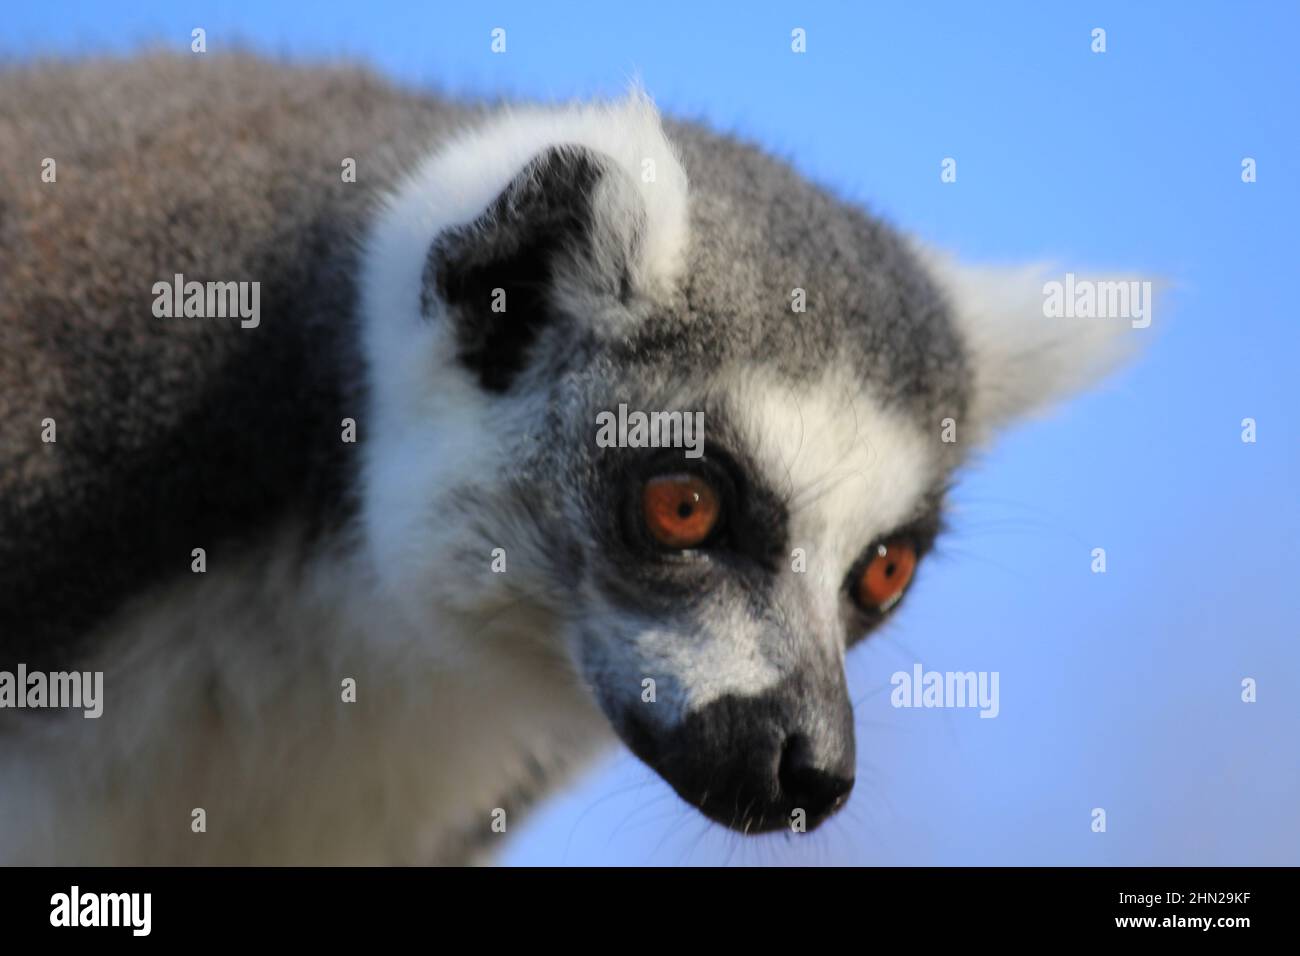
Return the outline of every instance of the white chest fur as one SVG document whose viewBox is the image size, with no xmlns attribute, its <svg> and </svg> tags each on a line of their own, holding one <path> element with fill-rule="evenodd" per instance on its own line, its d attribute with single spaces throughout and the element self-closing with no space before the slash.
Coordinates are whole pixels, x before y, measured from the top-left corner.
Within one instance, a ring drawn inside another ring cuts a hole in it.
<svg viewBox="0 0 1300 956">
<path fill-rule="evenodd" d="M 103 637 L 104 713 L 97 721 L 75 712 L 7 717 L 0 760 L 0 859 L 7 863 L 432 863 L 462 859 L 468 845 L 491 851 L 507 794 L 535 792 L 594 752 L 607 737 L 606 725 L 561 657 L 536 636 L 543 622 L 514 620 L 500 612 L 487 621 L 451 614 L 420 629 L 396 617 L 351 558 L 317 560 L 305 569 L 294 560 L 295 542 L 286 535 L 272 551 L 223 566 L 220 561 L 118 618 Z M 345 700 L 344 680 L 355 680 L 355 701 Z M 206 832 L 195 832 L 200 809 Z"/>
</svg>

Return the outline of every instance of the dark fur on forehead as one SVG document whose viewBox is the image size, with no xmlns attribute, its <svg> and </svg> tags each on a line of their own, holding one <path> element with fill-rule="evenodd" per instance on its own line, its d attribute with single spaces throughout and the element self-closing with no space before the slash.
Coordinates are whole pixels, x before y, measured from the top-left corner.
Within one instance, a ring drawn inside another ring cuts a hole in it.
<svg viewBox="0 0 1300 956">
<path fill-rule="evenodd" d="M 662 363 L 687 375 L 708 374 L 728 360 L 771 367 L 797 381 L 806 380 L 837 359 L 856 369 L 878 399 L 928 424 L 948 414 L 960 419 L 968 403 L 972 375 L 962 342 L 940 291 L 894 229 L 800 177 L 794 170 L 750 147 L 693 125 L 674 123 L 668 127 L 691 182 L 691 239 L 680 300 L 650 316 L 615 352 L 621 361 Z M 796 287 L 806 291 L 806 312 L 793 312 L 791 294 Z"/>
</svg>

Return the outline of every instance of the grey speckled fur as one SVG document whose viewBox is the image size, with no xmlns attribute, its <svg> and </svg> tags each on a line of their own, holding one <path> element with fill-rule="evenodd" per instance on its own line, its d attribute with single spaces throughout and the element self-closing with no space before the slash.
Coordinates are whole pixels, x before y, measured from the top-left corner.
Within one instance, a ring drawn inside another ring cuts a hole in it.
<svg viewBox="0 0 1300 956">
<path fill-rule="evenodd" d="M 338 439 L 340 418 L 356 413 L 352 262 L 367 208 L 465 112 L 439 100 L 403 94 L 368 73 L 352 69 L 285 69 L 258 58 L 157 57 L 5 69 L 0 75 L 0 451 L 0 630 L 7 655 L 48 666 L 73 661 L 78 637 L 130 595 L 179 570 L 193 545 L 251 536 L 292 509 L 313 522 L 333 522 L 346 499 L 349 463 Z M 256 330 L 215 323 L 161 323 L 151 315 L 151 284 L 180 272 L 190 279 L 260 280 L 267 319 Z M 363 173 L 356 185 L 340 181 L 341 158 L 354 157 Z M 33 174 L 47 155 L 59 163 L 56 186 Z M 57 420 L 58 444 L 42 444 L 38 424 L 46 416 Z"/>
</svg>

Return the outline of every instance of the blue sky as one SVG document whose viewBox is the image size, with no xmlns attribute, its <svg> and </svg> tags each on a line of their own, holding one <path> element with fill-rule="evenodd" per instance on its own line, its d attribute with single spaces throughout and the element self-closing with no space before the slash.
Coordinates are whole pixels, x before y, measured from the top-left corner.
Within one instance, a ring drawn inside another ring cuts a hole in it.
<svg viewBox="0 0 1300 956">
<path fill-rule="evenodd" d="M 7 3 L 0 54 L 128 52 L 145 42 L 187 48 L 191 27 L 204 26 L 212 53 L 238 42 L 291 58 L 359 57 L 403 83 L 463 94 L 551 99 L 617 93 L 636 75 L 667 112 L 699 117 L 765 145 L 843 195 L 972 260 L 1050 259 L 1071 270 L 1119 268 L 1168 278 L 1143 358 L 1100 390 L 1010 434 L 968 472 L 956 495 L 955 531 L 887 632 L 854 651 L 849 670 L 858 712 L 860 782 L 846 812 L 812 835 L 746 841 L 707 824 L 630 756 L 618 753 L 523 825 L 503 857 L 509 863 L 1300 864 L 1300 545 L 1300 441 L 1296 421 L 1300 345 L 1294 291 L 1300 173 L 1295 3 L 744 4 L 340 3 L 143 3 Z M 920 660 L 929 669 L 999 671 L 1002 713 L 992 721 L 968 711 L 899 711 L 889 705 L 889 675 Z M 1108 573 L 1090 573 L 1091 548 L 1107 548 Z M 507 29 L 507 54 L 489 52 L 491 28 Z M 958 182 L 940 183 L 939 162 L 957 158 Z M 807 30 L 807 53 L 790 53 L 791 28 Z M 1258 680 L 1258 702 L 1240 701 L 1241 678 Z M 1107 53 L 1089 51 L 1092 28 L 1107 29 Z M 1259 422 L 1255 445 L 1239 440 L 1243 417 Z M 1090 831 L 1092 807 L 1107 809 L 1107 833 Z M 1259 181 L 1241 183 L 1240 162 L 1255 157 Z"/>
</svg>

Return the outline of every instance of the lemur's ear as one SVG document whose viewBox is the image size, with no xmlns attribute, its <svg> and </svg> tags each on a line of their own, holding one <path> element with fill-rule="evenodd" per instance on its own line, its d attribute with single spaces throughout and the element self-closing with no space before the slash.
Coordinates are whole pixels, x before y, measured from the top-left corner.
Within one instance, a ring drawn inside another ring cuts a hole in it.
<svg viewBox="0 0 1300 956">
<path fill-rule="evenodd" d="M 1130 276 L 1075 276 L 1041 265 L 1010 267 L 967 266 L 927 249 L 921 252 L 943 290 L 963 338 L 973 370 L 973 405 L 967 414 L 982 439 L 1011 420 L 1040 413 L 1057 402 L 1096 383 L 1137 351 L 1151 333 L 1153 283 Z M 1074 292 L 1089 286 L 1094 294 L 1091 308 L 1075 308 Z M 1114 302 L 1124 302 L 1123 314 L 1102 316 L 1098 294 L 1111 306 L 1112 285 Z"/>
<path fill-rule="evenodd" d="M 645 230 L 646 205 L 630 176 L 610 159 L 582 145 L 551 145 L 529 161 L 476 220 L 440 232 L 430 249 L 424 270 L 421 307 L 427 318 L 445 314 L 453 323 L 459 360 L 477 376 L 484 389 L 506 391 L 526 363 L 530 349 L 543 328 L 561 314 L 593 317 L 626 303 L 632 294 L 638 247 Z"/>
</svg>

